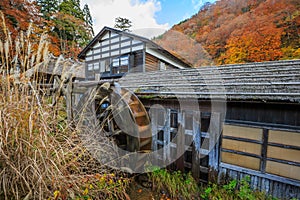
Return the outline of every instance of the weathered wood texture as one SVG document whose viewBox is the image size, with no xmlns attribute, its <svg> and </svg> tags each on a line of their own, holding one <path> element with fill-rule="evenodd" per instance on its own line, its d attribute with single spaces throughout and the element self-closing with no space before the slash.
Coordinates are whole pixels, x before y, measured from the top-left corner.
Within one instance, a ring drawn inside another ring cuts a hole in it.
<svg viewBox="0 0 300 200">
<path fill-rule="evenodd" d="M 281 199 L 290 199 L 294 198 L 299 199 L 300 197 L 300 186 L 299 182 L 294 181 L 285 179 L 278 176 L 275 176 L 267 174 L 261 174 L 254 170 L 244 168 L 229 164 L 221 163 L 220 165 L 219 172 L 220 176 L 224 178 L 225 177 L 229 177 L 233 179 L 241 180 L 242 179 L 246 176 L 250 176 L 250 181 L 251 186 L 255 191 L 255 189 L 259 190 L 264 191 L 268 194 Z"/>
<path fill-rule="evenodd" d="M 145 64 L 146 72 L 155 71 L 159 70 L 159 59 L 150 54 L 146 53 Z"/>
<path fill-rule="evenodd" d="M 225 173 L 230 177 L 239 179 L 242 178 L 241 173 L 244 177 L 247 173 L 251 178 L 251 186 L 254 188 L 258 188 L 264 190 L 275 197 L 284 198 L 294 197 L 299 198 L 300 182 L 300 133 L 298 129 L 296 130 L 283 131 L 269 127 L 260 127 L 251 125 L 225 124 L 223 128 L 223 132 L 221 154 L 221 161 L 220 174 Z M 257 181 L 266 182 L 267 186 L 257 183 Z M 288 192 L 284 188 L 289 188 Z M 281 189 L 281 192 L 276 191 Z"/>
<path fill-rule="evenodd" d="M 183 170 L 191 170 L 196 180 L 208 181 L 211 168 L 219 170 L 219 178 L 223 172 L 233 178 L 241 179 L 247 175 L 251 176 L 251 187 L 263 190 L 279 198 L 300 198 L 299 156 L 300 114 L 300 60 L 263 63 L 258 63 L 243 65 L 233 65 L 217 68 L 210 67 L 206 68 L 177 71 L 169 71 L 129 74 L 118 81 L 121 86 L 135 91 L 142 100 L 144 105 L 150 109 L 153 142 L 152 149 L 157 150 L 162 149 L 161 154 L 157 159 L 157 163 L 171 161 L 175 158 L 173 166 Z M 212 133 L 223 127 L 217 125 L 221 117 L 223 100 L 227 102 L 226 124 L 223 128 L 223 135 L 221 139 L 221 146 L 219 146 L 218 137 Z M 84 83 L 73 87 L 73 92 L 81 92 L 89 87 L 93 87 L 101 83 L 101 81 L 92 83 Z M 212 101 L 221 103 L 213 113 L 211 109 Z M 190 103 L 195 96 L 199 104 L 195 105 Z M 181 103 L 186 105 L 184 110 L 180 109 Z M 159 108 L 153 109 L 152 105 L 160 105 Z M 214 128 L 208 131 L 209 124 Z M 200 109 L 200 113 L 193 111 Z M 211 124 L 211 120 L 217 124 Z"/>
<path fill-rule="evenodd" d="M 162 98 L 190 98 L 209 99 L 226 98 L 231 100 L 280 101 L 300 102 L 300 60 L 293 60 L 291 61 L 283 61 L 259 63 L 254 63 L 243 65 L 233 65 L 218 67 L 206 67 L 195 69 L 159 71 L 151 72 L 144 74 L 137 73 L 128 75 L 120 81 L 121 86 L 133 90 L 139 89 L 138 96 L 140 97 L 150 95 L 156 96 Z"/>
<path fill-rule="evenodd" d="M 184 171 L 191 171 L 196 180 L 199 180 L 203 182 L 208 182 L 209 172 L 212 171 L 217 170 L 218 166 L 218 147 L 217 142 L 221 124 L 219 122 L 219 113 L 213 113 L 212 116 L 217 119 L 210 125 L 208 121 L 200 120 L 208 116 L 201 115 L 201 112 L 191 111 L 186 111 L 177 112 L 176 110 L 166 109 L 155 109 L 151 108 L 151 112 L 153 141 L 153 150 L 156 151 L 162 148 L 162 154 L 158 159 L 158 163 L 164 162 L 167 163 L 175 162 L 175 168 Z M 201 129 L 202 124 L 203 127 L 210 127 L 210 129 L 202 130 Z"/>
</svg>

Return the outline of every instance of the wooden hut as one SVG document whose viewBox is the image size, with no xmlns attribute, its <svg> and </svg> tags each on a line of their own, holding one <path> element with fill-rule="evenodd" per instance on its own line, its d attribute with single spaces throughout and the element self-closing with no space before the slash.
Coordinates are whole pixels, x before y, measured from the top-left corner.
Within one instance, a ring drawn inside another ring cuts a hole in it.
<svg viewBox="0 0 300 200">
<path fill-rule="evenodd" d="M 255 189 L 260 189 L 278 198 L 300 198 L 300 60 L 254 63 L 239 65 L 229 65 L 217 67 L 207 67 L 196 69 L 191 69 L 129 74 L 118 81 L 121 86 L 134 92 L 150 112 L 153 138 L 152 143 L 152 149 L 156 150 L 160 148 L 164 149 L 163 154 L 156 159 L 163 161 L 176 157 L 177 159 L 171 167 L 184 170 L 191 170 L 195 178 L 201 181 L 221 180 L 225 177 L 240 179 L 249 174 L 251 181 L 251 186 Z M 173 139 L 180 130 L 185 133 L 179 137 Z M 184 150 L 184 156 L 175 157 Z M 193 143 L 186 143 L 188 138 Z"/>
</svg>

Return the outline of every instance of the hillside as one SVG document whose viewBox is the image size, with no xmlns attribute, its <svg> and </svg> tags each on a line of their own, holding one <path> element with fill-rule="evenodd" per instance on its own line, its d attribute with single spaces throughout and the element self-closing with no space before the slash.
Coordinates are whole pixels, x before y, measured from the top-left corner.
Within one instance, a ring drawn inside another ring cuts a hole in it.
<svg viewBox="0 0 300 200">
<path fill-rule="evenodd" d="M 213 4 L 207 4 L 201 8 L 197 14 L 186 20 L 174 26 L 162 36 L 156 39 L 158 43 L 167 49 L 178 54 L 185 59 L 192 63 L 195 67 L 212 64 L 221 64 L 242 63 L 300 58 L 300 0 L 221 0 Z M 175 35 L 180 35 L 183 39 L 175 41 L 171 39 Z"/>
</svg>

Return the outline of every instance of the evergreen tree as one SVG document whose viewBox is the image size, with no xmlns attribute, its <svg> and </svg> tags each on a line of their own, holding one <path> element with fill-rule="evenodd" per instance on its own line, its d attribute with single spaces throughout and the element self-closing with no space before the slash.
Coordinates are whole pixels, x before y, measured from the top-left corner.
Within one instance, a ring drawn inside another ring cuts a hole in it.
<svg viewBox="0 0 300 200">
<path fill-rule="evenodd" d="M 78 19 L 84 20 L 84 16 L 83 12 L 80 8 L 80 0 L 64 0 L 59 6 L 59 11 L 65 14 L 67 14 L 73 16 Z"/>
<path fill-rule="evenodd" d="M 40 12 L 43 14 L 43 18 L 47 19 L 45 20 L 50 20 L 52 18 L 53 14 L 58 12 L 59 3 L 58 0 L 37 0 L 37 4 L 40 8 Z"/>
<path fill-rule="evenodd" d="M 90 10 L 87 4 L 85 4 L 83 10 L 83 11 L 85 22 L 87 26 L 87 28 L 89 32 L 92 36 L 94 36 L 93 23 L 93 21 L 91 15 Z"/>
<path fill-rule="evenodd" d="M 130 29 L 132 25 L 132 23 L 129 19 L 120 17 L 119 17 L 115 19 L 115 23 L 114 27 L 123 31 L 127 31 L 130 32 Z"/>
<path fill-rule="evenodd" d="M 59 11 L 56 15 L 55 22 L 55 27 L 54 31 L 58 37 L 60 41 L 60 48 L 62 53 L 72 57 L 76 57 L 78 52 L 79 48 L 85 46 L 92 37 L 92 33 L 89 26 L 87 26 L 86 15 L 82 9 L 81 11 L 80 4 L 80 0 L 63 0 L 59 6 Z"/>
</svg>

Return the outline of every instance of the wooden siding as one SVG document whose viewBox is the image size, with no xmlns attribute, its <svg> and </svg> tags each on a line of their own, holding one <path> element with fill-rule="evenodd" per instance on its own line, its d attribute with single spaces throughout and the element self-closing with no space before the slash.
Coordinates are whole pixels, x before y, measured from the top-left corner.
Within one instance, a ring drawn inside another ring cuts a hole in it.
<svg viewBox="0 0 300 200">
<path fill-rule="evenodd" d="M 266 172 L 269 173 L 285 177 L 293 179 L 297 179 L 300 180 L 300 167 L 294 166 L 287 164 L 280 163 L 271 161 L 267 161 L 266 168 Z M 299 154 L 298 152 L 298 156 L 299 158 Z"/>
<path fill-rule="evenodd" d="M 300 133 L 292 132 L 288 131 L 270 130 L 269 133 L 269 142 L 282 144 L 285 145 L 289 145 L 296 146 L 300 147 Z"/>
<path fill-rule="evenodd" d="M 230 164 L 247 168 L 257 170 L 259 170 L 260 164 L 260 159 L 248 156 L 236 154 L 234 153 L 225 152 L 221 152 L 222 162 Z"/>
<path fill-rule="evenodd" d="M 253 102 L 239 102 L 227 102 L 227 106 L 228 108 L 226 114 L 226 119 L 234 121 L 244 121 L 256 123 L 272 124 L 276 126 L 281 125 L 292 127 L 298 127 L 300 130 L 300 104 L 296 103 L 275 103 Z"/>
<path fill-rule="evenodd" d="M 146 53 L 145 64 L 145 66 L 146 72 L 155 71 L 159 70 L 159 59 L 155 57 L 150 54 Z"/>
<path fill-rule="evenodd" d="M 291 194 L 287 194 L 287 191 L 276 192 L 274 186 L 282 188 L 293 187 L 292 185 L 296 185 L 300 186 L 300 144 L 300 132 L 291 130 L 290 131 L 284 130 L 284 131 L 279 128 L 263 126 L 263 127 L 258 124 L 254 127 L 253 123 L 246 125 L 246 122 L 240 121 L 241 122 L 235 121 L 234 124 L 225 124 L 223 130 L 223 137 L 222 135 L 220 174 L 224 173 L 233 178 L 243 178 L 234 176 L 232 174 L 243 172 L 244 176 L 246 174 L 250 175 L 252 181 L 250 185 L 254 188 L 257 187 L 276 197 L 282 198 L 291 195 L 298 198 L 300 197 L 292 193 L 299 190 L 295 188 L 291 190 Z M 261 185 L 257 185 L 257 182 L 253 179 L 267 182 L 271 188 L 265 188 Z"/>
<path fill-rule="evenodd" d="M 228 139 L 223 139 L 222 143 L 222 147 L 226 149 L 243 152 L 246 152 L 257 155 L 259 156 L 261 153 L 261 145 L 259 144 L 251 143 L 249 142 L 239 141 Z"/>
<path fill-rule="evenodd" d="M 243 127 L 230 125 L 226 125 L 224 126 L 223 127 L 223 134 L 224 136 L 228 136 L 242 138 L 247 138 L 249 139 L 261 141 L 262 139 L 262 130 L 258 128 L 247 127 Z"/>
</svg>

